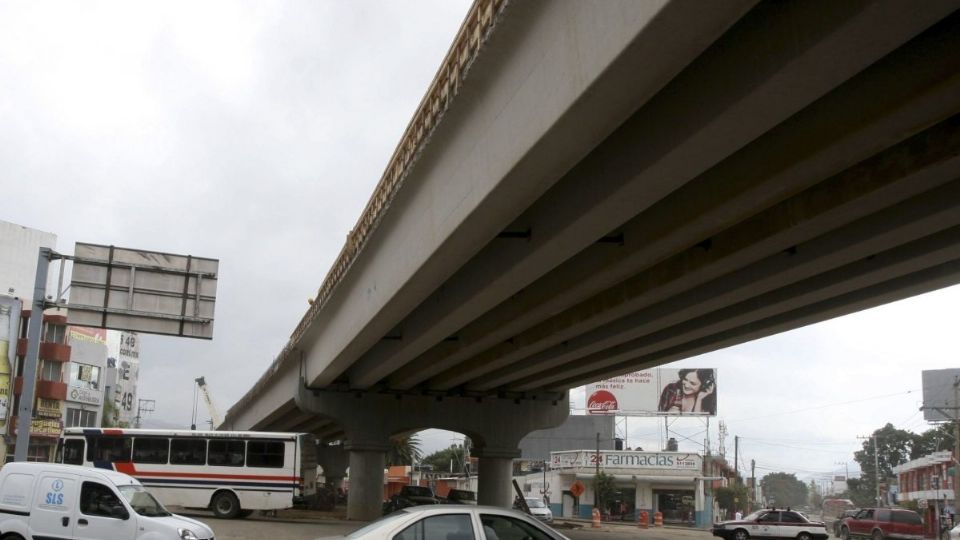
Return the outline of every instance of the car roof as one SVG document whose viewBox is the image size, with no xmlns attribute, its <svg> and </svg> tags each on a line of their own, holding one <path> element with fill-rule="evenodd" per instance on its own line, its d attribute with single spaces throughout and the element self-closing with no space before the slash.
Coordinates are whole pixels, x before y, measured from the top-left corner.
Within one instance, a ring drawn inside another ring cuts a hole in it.
<svg viewBox="0 0 960 540">
<path fill-rule="evenodd" d="M 72 465 L 38 462 L 12 462 L 4 465 L 2 470 L 13 472 L 27 472 L 35 474 L 41 472 L 50 472 L 64 474 L 75 474 L 90 477 L 94 477 L 113 484 L 117 486 L 126 485 L 140 485 L 139 481 L 129 475 L 111 470 Z"/>
</svg>

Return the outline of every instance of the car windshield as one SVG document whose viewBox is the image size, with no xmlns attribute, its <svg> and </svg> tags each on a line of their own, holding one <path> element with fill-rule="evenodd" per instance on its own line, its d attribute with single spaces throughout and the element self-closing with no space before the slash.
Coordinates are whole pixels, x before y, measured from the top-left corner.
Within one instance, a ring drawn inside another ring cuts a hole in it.
<svg viewBox="0 0 960 540">
<path fill-rule="evenodd" d="M 149 493 L 140 486 L 134 485 L 125 485 L 123 486 L 118 486 L 120 493 L 133 509 L 137 513 L 144 516 L 154 517 L 167 516 L 172 515 L 162 505 Z"/>
<path fill-rule="evenodd" d="M 757 520 L 760 516 L 766 512 L 765 510 L 763 511 L 757 511 L 752 513 L 748 515 L 743 518 L 744 521 L 753 521 Z"/>
<path fill-rule="evenodd" d="M 526 500 L 528 507 L 533 508 L 545 508 L 546 506 L 542 500 L 538 499 L 526 499 Z"/>
</svg>

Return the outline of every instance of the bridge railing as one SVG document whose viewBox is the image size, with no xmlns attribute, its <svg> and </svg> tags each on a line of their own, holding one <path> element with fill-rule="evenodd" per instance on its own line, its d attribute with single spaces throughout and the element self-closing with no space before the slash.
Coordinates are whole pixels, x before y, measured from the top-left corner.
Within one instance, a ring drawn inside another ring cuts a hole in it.
<svg viewBox="0 0 960 540">
<path fill-rule="evenodd" d="M 253 388 L 234 407 L 241 405 L 248 396 L 255 395 L 260 388 L 286 359 L 302 338 L 357 257 L 376 228 L 441 118 L 459 92 L 470 68 L 493 29 L 509 0 L 475 0 L 429 88 L 408 125 L 381 178 L 355 226 L 350 232 L 340 253 L 328 272 L 314 299 L 284 348 Z"/>
</svg>

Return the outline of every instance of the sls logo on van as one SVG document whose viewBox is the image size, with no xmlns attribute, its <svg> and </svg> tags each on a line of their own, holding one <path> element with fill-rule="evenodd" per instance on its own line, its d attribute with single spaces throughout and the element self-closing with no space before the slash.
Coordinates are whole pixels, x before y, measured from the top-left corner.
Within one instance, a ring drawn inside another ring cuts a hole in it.
<svg viewBox="0 0 960 540">
<path fill-rule="evenodd" d="M 64 485 L 62 480 L 56 479 L 51 484 L 51 491 L 46 492 L 45 501 L 45 505 L 56 506 L 62 506 L 64 501 L 64 495 L 62 492 Z"/>
</svg>

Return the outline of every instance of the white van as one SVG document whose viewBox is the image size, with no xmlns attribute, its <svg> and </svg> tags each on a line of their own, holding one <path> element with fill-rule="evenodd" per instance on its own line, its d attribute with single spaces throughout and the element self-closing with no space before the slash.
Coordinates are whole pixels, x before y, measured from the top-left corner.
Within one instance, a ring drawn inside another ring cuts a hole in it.
<svg viewBox="0 0 960 540">
<path fill-rule="evenodd" d="M 4 464 L 0 472 L 0 538 L 14 540 L 49 538 L 63 538 L 99 540 L 205 540 L 214 538 L 212 530 L 201 522 L 172 514 L 150 495 L 137 480 L 127 475 L 113 471 L 58 464 L 16 462 Z"/>
</svg>

